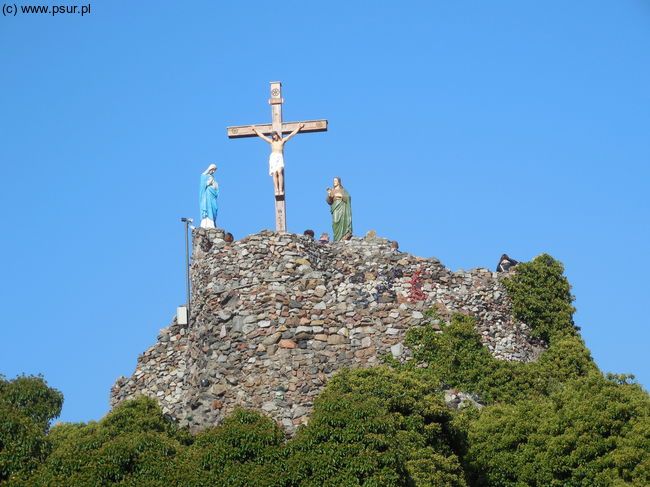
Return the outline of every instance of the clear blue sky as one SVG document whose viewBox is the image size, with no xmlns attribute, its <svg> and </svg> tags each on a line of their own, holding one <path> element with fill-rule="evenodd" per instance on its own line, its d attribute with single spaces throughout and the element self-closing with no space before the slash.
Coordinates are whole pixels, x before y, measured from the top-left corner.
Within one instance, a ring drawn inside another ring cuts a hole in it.
<svg viewBox="0 0 650 487">
<path fill-rule="evenodd" d="M 546 251 L 564 263 L 576 297 L 577 323 L 602 370 L 634 374 L 647 388 L 650 383 L 648 303 L 649 283 L 650 77 L 650 2 L 639 0 L 594 1 L 335 2 L 113 1 L 92 1 L 92 15 L 0 17 L 0 156 L 3 188 L 0 193 L 1 319 L 0 374 L 41 373 L 65 394 L 64 421 L 96 420 L 108 411 L 109 389 L 118 376 L 132 374 L 138 355 L 150 346 L 184 298 L 184 241 L 180 216 L 197 216 L 198 175 L 212 162 L 218 163 L 221 191 L 219 223 L 238 238 L 273 226 L 272 184 L 267 172 L 268 147 L 260 140 L 227 140 L 226 125 L 269 122 L 268 81 L 283 80 L 286 120 L 328 118 L 330 132 L 297 136 L 287 147 L 288 228 L 293 232 L 330 230 L 324 190 L 338 174 L 352 195 L 356 235 L 370 230 L 399 241 L 403 251 L 440 258 L 449 268 L 494 267 L 501 252 L 524 261 Z"/>
</svg>

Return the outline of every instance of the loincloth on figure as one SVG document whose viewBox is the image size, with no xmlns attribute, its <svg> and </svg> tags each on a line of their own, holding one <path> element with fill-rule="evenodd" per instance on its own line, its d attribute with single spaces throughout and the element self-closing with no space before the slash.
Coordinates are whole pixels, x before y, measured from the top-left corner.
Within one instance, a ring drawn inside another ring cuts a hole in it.
<svg viewBox="0 0 650 487">
<path fill-rule="evenodd" d="M 279 152 L 272 152 L 269 158 L 269 174 L 271 175 L 284 169 L 284 161 L 283 154 Z"/>
</svg>

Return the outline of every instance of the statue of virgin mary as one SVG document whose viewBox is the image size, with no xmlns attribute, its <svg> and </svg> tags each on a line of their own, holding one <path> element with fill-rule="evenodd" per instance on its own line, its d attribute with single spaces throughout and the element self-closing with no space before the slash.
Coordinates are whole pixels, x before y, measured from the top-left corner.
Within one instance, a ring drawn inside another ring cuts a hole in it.
<svg viewBox="0 0 650 487">
<path fill-rule="evenodd" d="M 215 228 L 218 210 L 217 200 L 219 193 L 219 187 L 213 175 L 217 169 L 216 164 L 212 164 L 202 173 L 200 183 L 200 191 L 199 195 L 200 205 L 201 228 Z"/>
</svg>

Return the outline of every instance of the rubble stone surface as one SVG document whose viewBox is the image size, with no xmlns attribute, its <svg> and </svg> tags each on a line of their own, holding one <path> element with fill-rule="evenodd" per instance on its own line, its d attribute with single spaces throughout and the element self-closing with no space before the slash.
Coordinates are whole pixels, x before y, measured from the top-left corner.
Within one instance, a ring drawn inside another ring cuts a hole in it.
<svg viewBox="0 0 650 487">
<path fill-rule="evenodd" d="M 224 232 L 218 229 L 194 229 L 193 234 L 193 259 L 191 267 L 192 305 L 190 325 L 179 326 L 175 321 L 161 332 L 156 343 L 139 357 L 133 376 L 119 378 L 110 392 L 112 405 L 141 394 L 156 398 L 165 412 L 195 431 L 217 424 L 237 406 L 264 411 L 280 423 L 290 435 L 308 419 L 314 399 L 332 374 L 341 368 L 379 365 L 382 356 L 389 354 L 401 361 L 411 358 L 404 341 L 406 329 L 426 323 L 425 311 L 435 307 L 442 320 L 434 326 L 443 327 L 453 312 L 473 315 L 483 343 L 496 358 L 513 361 L 534 361 L 545 345 L 531 338 L 527 325 L 513 320 L 510 304 L 499 274 L 483 269 L 452 272 L 434 258 L 422 258 L 391 250 L 390 241 L 375 237 L 323 244 L 301 235 L 265 231 L 228 244 L 223 240 Z"/>
</svg>

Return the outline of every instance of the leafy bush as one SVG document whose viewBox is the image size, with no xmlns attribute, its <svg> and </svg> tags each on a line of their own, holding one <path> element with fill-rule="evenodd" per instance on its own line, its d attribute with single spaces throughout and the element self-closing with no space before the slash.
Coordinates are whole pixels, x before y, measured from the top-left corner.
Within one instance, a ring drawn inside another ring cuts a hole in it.
<svg viewBox="0 0 650 487">
<path fill-rule="evenodd" d="M 408 371 L 397 371 L 381 367 L 379 368 L 339 372 L 330 382 L 314 404 L 314 411 L 308 426 L 301 430 L 288 445 L 285 474 L 288 479 L 286 485 L 365 485 L 369 486 L 416 485 L 465 486 L 464 476 L 456 453 L 455 434 L 451 423 L 452 415 L 442 402 L 425 383 Z"/>
<path fill-rule="evenodd" d="M 6 380 L 0 375 L 0 402 L 14 409 L 20 410 L 22 414 L 46 431 L 51 421 L 59 416 L 63 403 L 63 396 L 59 391 L 48 386 L 44 379 L 39 376 L 20 376 L 10 381 Z"/>
<path fill-rule="evenodd" d="M 460 315 L 452 317 L 451 323 L 440 332 L 429 325 L 409 331 L 406 339 L 413 352 L 415 362 L 427 366 L 419 373 L 434 387 L 453 387 L 478 394 L 489 405 L 480 412 L 462 413 L 455 418 L 458 431 L 469 431 L 464 439 L 466 451 L 462 458 L 471 486 L 563 486 L 650 485 L 650 399 L 645 391 L 630 382 L 630 376 L 610 374 L 606 379 L 597 369 L 572 320 L 573 307 L 569 284 L 562 274 L 562 265 L 547 255 L 542 255 L 531 262 L 519 265 L 516 273 L 503 281 L 512 300 L 515 317 L 531 325 L 534 335 L 546 340 L 549 346 L 535 363 L 506 362 L 495 359 L 481 343 L 472 318 Z"/>
<path fill-rule="evenodd" d="M 412 350 L 416 362 L 426 363 L 429 380 L 444 387 L 452 387 L 477 394 L 486 402 L 512 402 L 539 394 L 547 394 L 561 382 L 586 375 L 597 370 L 589 352 L 578 334 L 572 318 L 573 309 L 569 283 L 563 273 L 563 265 L 544 253 L 531 262 L 519 264 L 515 273 L 503 280 L 512 301 L 515 317 L 531 326 L 533 334 L 545 339 L 550 346 L 535 363 L 508 362 L 495 359 L 483 345 L 476 330 L 474 318 L 460 314 L 453 316 L 449 325 L 439 332 L 430 325 L 414 328 L 407 332 L 406 342 Z M 434 320 L 438 317 L 431 311 L 430 315 Z"/>
<path fill-rule="evenodd" d="M 478 394 L 485 403 L 500 402 L 511 402 L 538 394 L 547 394 L 560 383 L 573 378 L 585 376 L 589 373 L 597 370 L 588 350 L 578 336 L 568 336 L 558 337 L 536 362 L 528 363 L 502 361 L 494 358 L 482 344 L 472 318 L 464 315 L 454 315 L 449 325 L 440 332 L 429 325 L 408 330 L 405 343 L 411 348 L 416 363 L 424 363 L 428 367 L 419 373 L 434 387 L 446 388 L 451 387 Z M 405 368 L 414 368 L 412 363 Z"/>
<path fill-rule="evenodd" d="M 575 309 L 572 304 L 574 298 L 571 294 L 569 282 L 563 274 L 564 269 L 562 264 L 547 254 L 542 254 L 529 262 L 519 264 L 512 276 L 502 280 L 513 303 L 513 315 L 531 327 L 533 336 L 539 337 L 548 342 L 558 335 L 575 335 L 577 331 L 572 318 Z"/>
<path fill-rule="evenodd" d="M 566 382 L 561 388 L 546 397 L 540 396 L 510 405 L 502 404 L 485 409 L 478 419 L 471 424 L 469 431 L 469 450 L 466 461 L 472 474 L 473 485 L 506 486 L 565 486 L 650 485 L 650 400 L 645 392 L 636 385 L 621 385 L 607 380 L 598 374 L 592 374 L 588 377 Z"/>
<path fill-rule="evenodd" d="M 270 468 L 278 457 L 280 448 L 284 441 L 284 434 L 275 422 L 260 413 L 239 409 L 233 412 L 220 426 L 203 431 L 197 435 L 193 444 L 178 457 L 175 470 L 169 481 L 178 485 L 188 486 L 219 485 L 240 486 L 257 485 L 271 480 Z"/>
<path fill-rule="evenodd" d="M 0 403 L 0 481 L 18 477 L 28 473 L 38 466 L 39 462 L 46 458 L 49 451 L 49 445 L 44 432 L 39 426 L 18 411 Z"/>
<path fill-rule="evenodd" d="M 117 483 L 128 485 L 164 485 L 160 479 L 172 467 L 171 462 L 191 439 L 187 433 L 179 429 L 169 420 L 165 418 L 155 400 L 142 397 L 122 403 L 100 421 L 86 424 L 66 424 L 55 426 L 49 435 L 52 446 L 52 452 L 44 463 L 24 485 L 36 486 L 57 485 L 107 485 Z"/>
<path fill-rule="evenodd" d="M 50 450 L 50 444 L 46 436 L 50 421 L 60 414 L 63 398 L 60 392 L 47 386 L 42 377 L 33 377 L 21 376 L 9 382 L 0 375 L 0 482 L 12 478 L 21 478 L 28 474 L 42 461 L 46 458 Z"/>
<path fill-rule="evenodd" d="M 178 457 L 177 475 L 168 481 L 173 484 L 190 486 L 209 485 L 250 486 L 397 486 L 418 485 L 465 486 L 464 475 L 453 443 L 458 436 L 451 424 L 452 415 L 439 398 L 411 373 L 382 368 L 364 370 L 342 371 L 333 378 L 315 403 L 310 423 L 299 430 L 296 437 L 284 444 L 282 432 L 272 420 L 251 411 L 237 411 L 220 426 L 199 434 L 186 452 Z"/>
</svg>

